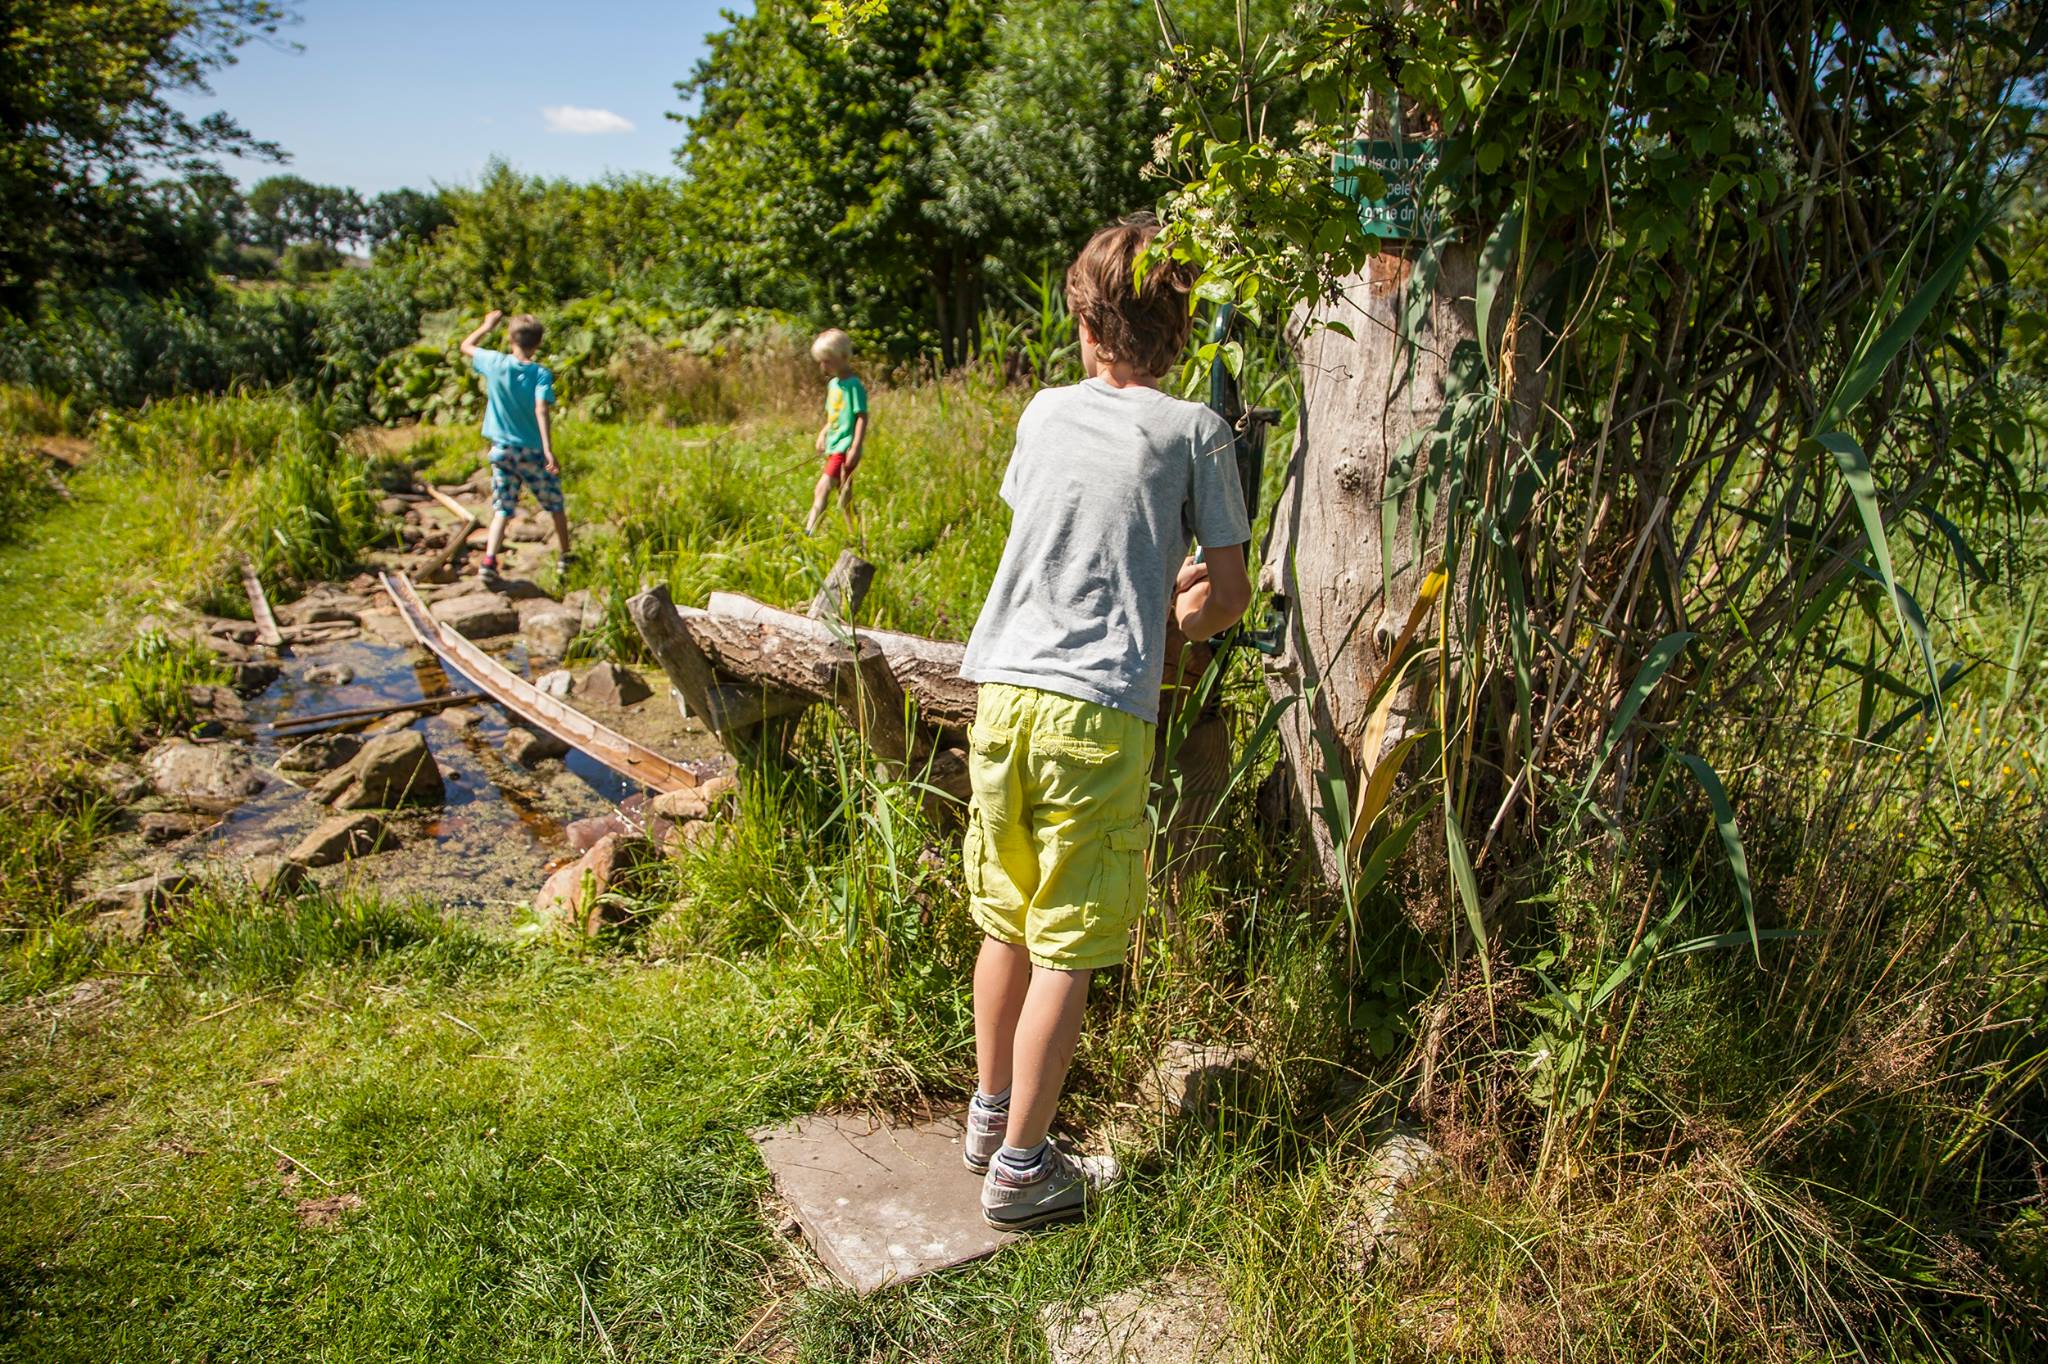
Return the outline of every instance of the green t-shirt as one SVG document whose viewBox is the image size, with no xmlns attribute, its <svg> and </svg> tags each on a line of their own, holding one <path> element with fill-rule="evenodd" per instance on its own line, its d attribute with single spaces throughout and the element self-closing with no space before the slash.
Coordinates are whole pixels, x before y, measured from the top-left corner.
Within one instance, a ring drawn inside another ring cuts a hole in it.
<svg viewBox="0 0 2048 1364">
<path fill-rule="evenodd" d="M 849 375 L 843 378 L 833 378 L 828 381 L 826 400 L 826 417 L 827 429 L 825 454 L 844 453 L 851 448 L 854 438 L 856 419 L 868 413 L 868 395 L 863 383 L 857 376 Z"/>
</svg>

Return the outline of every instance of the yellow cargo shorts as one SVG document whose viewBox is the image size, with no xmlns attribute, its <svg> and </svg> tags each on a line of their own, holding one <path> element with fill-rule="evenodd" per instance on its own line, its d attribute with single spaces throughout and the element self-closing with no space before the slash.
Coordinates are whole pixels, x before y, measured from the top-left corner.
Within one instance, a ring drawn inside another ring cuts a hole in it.
<svg viewBox="0 0 2048 1364">
<path fill-rule="evenodd" d="M 977 716 L 969 732 L 968 768 L 972 793 L 963 857 L 971 916 L 984 933 L 1002 942 L 1024 945 L 1035 964 L 1053 969 L 1090 970 L 1120 964 L 1128 949 L 1131 930 L 1145 902 L 1151 826 L 1146 810 L 1155 725 L 1110 707 L 1025 687 L 986 682 L 979 688 Z"/>
</svg>

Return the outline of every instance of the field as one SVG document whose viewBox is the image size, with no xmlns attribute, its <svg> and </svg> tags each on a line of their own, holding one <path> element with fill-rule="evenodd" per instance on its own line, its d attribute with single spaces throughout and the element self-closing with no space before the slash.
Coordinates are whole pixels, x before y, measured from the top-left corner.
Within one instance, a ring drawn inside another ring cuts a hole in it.
<svg viewBox="0 0 2048 1364">
<path fill-rule="evenodd" d="M 69 499 L 36 513 L 0 553 L 0 654 L 9 664 L 8 947 L 0 1133 L 0 1353 L 10 1358 L 945 1359 L 1041 1357 L 1041 1314 L 1178 1272 L 1216 1283 L 1235 1327 L 1267 1357 L 1835 1358 L 1844 1321 L 1910 1349 L 1912 1291 L 1870 1266 L 1874 1238 L 1826 1174 L 1863 1160 L 1845 1130 L 1897 1134 L 1872 1180 L 1924 1178 L 1919 1094 L 1991 1115 L 2040 1072 L 2023 1043 L 1973 1078 L 1950 1073 L 1976 1025 L 1934 974 L 1906 983 L 1910 1007 L 1773 1041 L 1740 1022 L 1745 977 L 1728 952 L 1664 962 L 1616 1104 L 1639 1130 L 1659 1105 L 1682 1116 L 1665 1160 L 1611 1157 L 1592 1144 L 1533 1178 L 1507 1136 L 1457 1105 L 1430 1130 L 1447 1163 L 1403 1198 L 1405 1241 L 1360 1273 L 1375 1142 L 1399 1110 L 1408 1007 L 1426 993 L 1397 899 L 1374 901 L 1377 933 L 1348 944 L 1239 793 L 1216 874 L 1185 889 L 1133 965 L 1099 983 L 1075 1081 L 1072 1131 L 1121 1143 L 1136 1171 L 1095 1219 L 961 1271 L 862 1301 L 836 1288 L 778 1231 L 746 1129 L 828 1106 L 896 1114 L 959 1101 L 972 1079 L 965 923 L 955 847 L 907 790 L 860 776 L 854 737 L 821 719 L 806 725 L 792 772 L 750 782 L 732 831 L 668 868 L 641 932 L 583 947 L 535 941 L 358 889 L 270 907 L 223 888 L 144 945 L 99 946 L 66 911 L 65 876 L 83 868 L 106 812 L 85 773 L 147 729 L 148 676 L 110 664 L 142 617 L 166 601 L 221 600 L 224 561 L 252 543 L 236 509 L 290 455 L 238 455 L 226 433 L 256 429 L 280 451 L 309 440 L 344 486 L 469 467 L 469 433 L 428 430 L 395 455 L 297 430 L 292 409 L 229 398 L 144 414 L 69 476 Z M 736 425 L 566 424 L 562 440 L 575 514 L 595 531 L 572 581 L 612 601 L 658 577 L 688 601 L 718 587 L 801 601 L 845 539 L 841 528 L 807 542 L 797 528 L 810 476 L 807 415 L 794 405 Z M 1023 392 L 975 377 L 888 389 L 861 506 L 878 622 L 938 634 L 962 633 L 1000 547 L 999 470 Z M 1868 867 L 1814 871 L 1794 843 L 1756 854 L 1778 916 L 1845 915 L 1880 943 L 1941 933 L 1969 856 L 2030 826 L 2042 729 L 2029 689 L 1957 696 L 1958 764 L 1986 795 L 1932 824 L 1925 781 L 1892 778 L 1839 837 Z M 1199 1121 L 1162 1129 L 1129 1106 L 1148 1058 L 1171 1036 L 1246 1045 L 1259 1062 L 1253 1083 Z M 2041 960 L 2020 938 L 2014 956 L 1981 962 L 1979 1007 L 2009 1012 Z M 2038 1210 L 2000 1231 L 2006 1265 L 2043 1264 Z M 1832 799 L 1833 770 L 1809 766 L 1774 818 Z M 1561 905 L 1597 903 L 1604 889 L 1583 868 L 1553 892 Z M 625 652 L 633 643 L 616 609 L 585 647 Z M 1949 1265 L 2007 1305 L 1993 1262 Z M 1834 969 L 1882 980 L 1886 964 L 1850 947 Z M 1996 603 L 1965 626 L 1995 638 L 2016 627 Z M 1240 733 L 1259 713 L 1249 675 L 1239 675 Z M 1839 1012 L 1839 994 L 1808 984 L 1805 1011 Z M 1965 1310 L 1944 1331 L 1998 1339 Z"/>
</svg>

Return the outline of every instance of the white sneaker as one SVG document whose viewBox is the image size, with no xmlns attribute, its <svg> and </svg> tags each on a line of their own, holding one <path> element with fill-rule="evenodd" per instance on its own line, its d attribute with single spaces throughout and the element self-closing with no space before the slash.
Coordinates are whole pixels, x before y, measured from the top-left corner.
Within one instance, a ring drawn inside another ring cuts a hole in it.
<svg viewBox="0 0 2048 1364">
<path fill-rule="evenodd" d="M 1004 1143 L 1007 1127 L 1008 1114 L 1006 1110 L 987 1109 L 978 1103 L 970 1103 L 965 1122 L 963 1161 L 968 1170 L 978 1175 L 985 1175 L 995 1154 Z"/>
<path fill-rule="evenodd" d="M 1075 1157 L 1052 1145 L 1036 1179 L 1021 1181 L 1001 1161 L 992 1161 L 984 1181 L 981 1198 L 985 1221 L 998 1230 L 1024 1231 L 1082 1217 L 1090 1194 L 1099 1192 L 1120 1177 L 1120 1168 L 1112 1156 Z"/>
</svg>

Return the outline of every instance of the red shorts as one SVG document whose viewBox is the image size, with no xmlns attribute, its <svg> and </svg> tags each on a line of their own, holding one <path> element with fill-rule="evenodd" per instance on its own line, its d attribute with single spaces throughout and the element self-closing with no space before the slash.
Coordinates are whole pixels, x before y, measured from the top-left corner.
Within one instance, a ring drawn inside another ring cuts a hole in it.
<svg viewBox="0 0 2048 1364">
<path fill-rule="evenodd" d="M 843 452 L 838 452 L 825 455 L 823 471 L 825 477 L 836 479 L 840 477 L 846 463 L 847 455 Z"/>
</svg>

